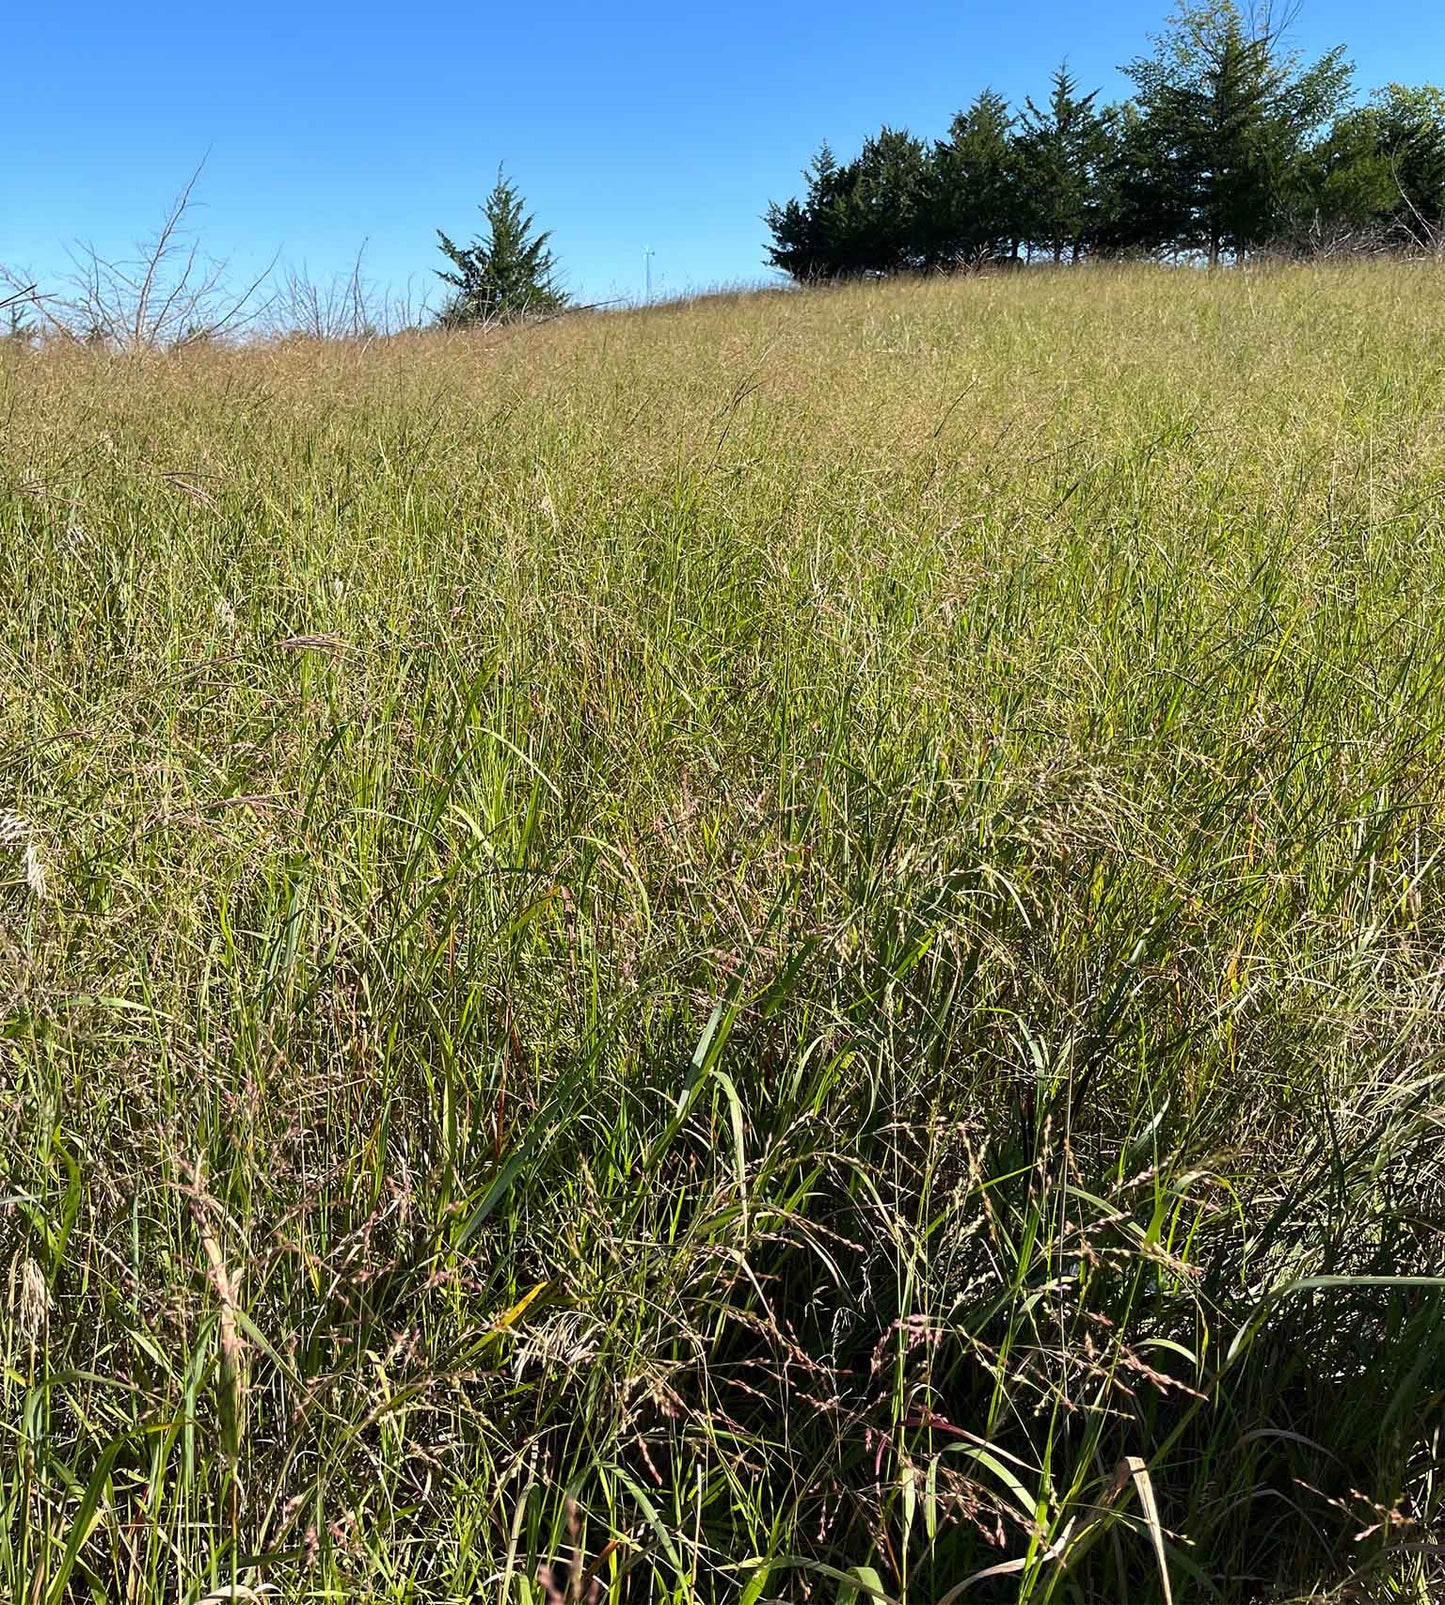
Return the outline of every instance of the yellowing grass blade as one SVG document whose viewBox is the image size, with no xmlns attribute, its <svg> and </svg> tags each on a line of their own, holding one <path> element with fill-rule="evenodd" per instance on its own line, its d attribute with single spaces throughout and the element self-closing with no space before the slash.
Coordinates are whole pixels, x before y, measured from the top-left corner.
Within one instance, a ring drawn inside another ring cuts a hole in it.
<svg viewBox="0 0 1445 1605">
<path fill-rule="evenodd" d="M 1117 1471 L 1126 1471 L 1133 1481 L 1138 1495 L 1142 1512 L 1149 1529 L 1160 1576 L 1164 1605 L 1173 1605 L 1172 1592 L 1162 1529 L 1147 1463 L 1140 1457 L 1131 1456 L 1123 1458 Z"/>
<path fill-rule="evenodd" d="M 518 1323 L 525 1313 L 549 1286 L 548 1282 L 544 1281 L 535 1285 L 516 1303 L 491 1323 L 491 1332 L 506 1331 Z"/>
</svg>

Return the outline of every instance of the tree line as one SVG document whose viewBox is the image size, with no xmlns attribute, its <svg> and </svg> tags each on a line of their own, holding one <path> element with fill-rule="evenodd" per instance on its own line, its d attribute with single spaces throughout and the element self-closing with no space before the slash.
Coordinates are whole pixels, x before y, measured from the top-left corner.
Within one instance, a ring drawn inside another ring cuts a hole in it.
<svg viewBox="0 0 1445 1605">
<path fill-rule="evenodd" d="M 801 281 L 909 271 L 937 271 L 1041 259 L 1060 263 L 1119 256 L 1163 256 L 1216 263 L 1265 253 L 1440 248 L 1445 242 L 1445 91 L 1393 84 L 1359 102 L 1342 46 L 1310 62 L 1288 47 L 1284 30 L 1265 12 L 1246 17 L 1234 0 L 1182 0 L 1151 48 L 1121 68 L 1134 90 L 1122 103 L 1103 104 L 1060 65 L 1041 104 L 1029 96 L 1017 110 L 990 89 L 954 117 L 944 138 L 930 142 L 886 125 L 844 163 L 824 144 L 808 167 L 804 195 L 768 207 L 769 263 Z"/>
</svg>

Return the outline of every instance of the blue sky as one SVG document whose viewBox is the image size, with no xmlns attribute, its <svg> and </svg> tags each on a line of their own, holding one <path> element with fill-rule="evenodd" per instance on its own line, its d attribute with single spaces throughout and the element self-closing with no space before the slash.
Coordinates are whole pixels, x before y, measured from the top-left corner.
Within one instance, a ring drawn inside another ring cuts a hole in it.
<svg viewBox="0 0 1445 1605">
<path fill-rule="evenodd" d="M 68 242 L 84 237 L 113 252 L 147 228 L 203 156 L 201 223 L 208 248 L 245 269 L 277 253 L 321 277 L 348 264 L 365 239 L 370 274 L 395 286 L 433 284 L 435 228 L 470 238 L 480 201 L 503 161 L 552 235 L 570 287 L 588 300 L 639 295 L 647 245 L 661 292 L 763 278 L 764 205 L 796 191 L 798 172 L 823 137 L 845 154 L 883 120 L 932 135 L 983 86 L 1016 98 L 1040 88 L 1063 55 L 1084 83 L 1119 93 L 1117 69 L 1161 22 L 1170 0 L 836 0 L 828 6 L 742 0 L 708 7 L 648 0 L 603 10 L 574 2 L 383 7 L 370 0 L 261 0 L 233 7 L 60 0 L 12 9 L 5 29 L 6 80 L 0 113 L 0 263 L 54 271 Z M 1306 51 L 1346 43 L 1365 89 L 1390 80 L 1445 81 L 1445 5 L 1435 0 L 1306 0 L 1293 35 Z"/>
</svg>

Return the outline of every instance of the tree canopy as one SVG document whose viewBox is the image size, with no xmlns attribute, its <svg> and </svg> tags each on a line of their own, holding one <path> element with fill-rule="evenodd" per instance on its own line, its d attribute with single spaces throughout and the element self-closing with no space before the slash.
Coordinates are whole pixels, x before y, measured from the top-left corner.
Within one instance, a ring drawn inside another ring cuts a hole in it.
<svg viewBox="0 0 1445 1605">
<path fill-rule="evenodd" d="M 1118 104 L 1104 105 L 1061 64 L 1042 106 L 1029 96 L 1017 111 L 990 89 L 954 116 L 945 137 L 930 143 L 901 128 L 885 126 L 844 163 L 824 144 L 806 173 L 803 196 L 769 206 L 770 264 L 801 280 L 927 269 L 952 269 L 1040 257 L 1057 262 L 1111 255 L 1163 255 L 1215 264 L 1265 251 L 1440 246 L 1445 237 L 1445 91 L 1392 85 L 1357 105 L 1343 47 L 1306 61 L 1263 7 L 1245 13 L 1236 0 L 1181 0 L 1148 50 L 1122 68 L 1134 92 Z"/>
</svg>

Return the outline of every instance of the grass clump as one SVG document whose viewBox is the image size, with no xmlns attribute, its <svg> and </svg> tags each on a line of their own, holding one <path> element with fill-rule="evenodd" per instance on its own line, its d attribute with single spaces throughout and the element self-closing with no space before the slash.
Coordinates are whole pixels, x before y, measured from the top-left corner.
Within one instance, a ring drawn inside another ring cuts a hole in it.
<svg viewBox="0 0 1445 1605">
<path fill-rule="evenodd" d="M 15 1600 L 285 1598 L 568 1600 L 1241 1600 L 1351 1577 L 1389 1597 L 1426 1599 L 1441 1507 L 1444 939 L 1445 282 L 1433 267 L 1210 275 L 1134 270 L 849 289 L 560 322 L 541 329 L 122 360 L 59 350 L 4 355 L 0 455 L 0 825 L 5 1326 L 0 1591 Z"/>
</svg>

